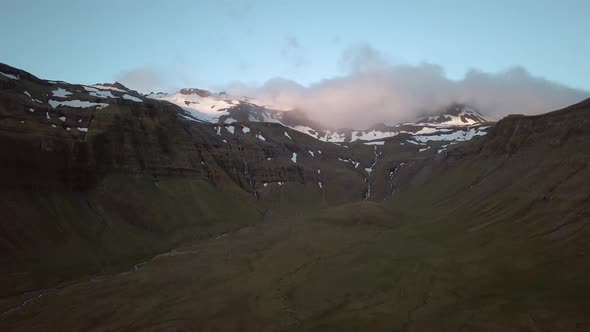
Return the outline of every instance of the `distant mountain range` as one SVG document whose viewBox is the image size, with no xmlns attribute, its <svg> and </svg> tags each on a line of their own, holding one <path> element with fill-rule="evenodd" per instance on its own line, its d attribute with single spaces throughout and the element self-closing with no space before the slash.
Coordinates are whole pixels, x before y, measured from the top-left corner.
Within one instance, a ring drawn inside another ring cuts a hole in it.
<svg viewBox="0 0 590 332">
<path fill-rule="evenodd" d="M 590 327 L 588 291 L 590 216 L 590 99 L 563 109 L 535 116 L 512 115 L 494 122 L 469 105 L 453 104 L 410 122 L 394 125 L 376 124 L 368 128 L 333 129 L 324 127 L 297 110 L 273 109 L 256 100 L 197 89 L 143 95 L 118 83 L 85 85 L 41 79 L 23 70 L 0 63 L 0 263 L 0 331 L 65 330 L 315 330 L 425 331 L 448 330 L 535 330 L 568 331 Z"/>
<path fill-rule="evenodd" d="M 336 143 L 360 141 L 374 141 L 396 136 L 402 133 L 419 136 L 415 141 L 424 142 L 429 140 L 450 141 L 468 140 L 475 136 L 484 135 L 485 131 L 493 121 L 487 119 L 472 107 L 462 104 L 453 104 L 445 109 L 434 112 L 438 115 L 419 119 L 414 122 L 409 122 L 392 126 L 381 124 L 375 125 L 367 129 L 329 129 L 308 118 L 303 112 L 295 110 L 279 110 L 268 107 L 246 97 L 238 98 L 229 96 L 225 93 L 217 94 L 205 90 L 195 89 L 184 89 L 172 94 L 159 93 L 146 95 L 147 98 L 171 102 L 185 110 L 185 118 L 197 121 L 220 124 L 229 124 L 235 122 L 258 122 L 277 123 L 311 136 L 322 141 Z"/>
</svg>

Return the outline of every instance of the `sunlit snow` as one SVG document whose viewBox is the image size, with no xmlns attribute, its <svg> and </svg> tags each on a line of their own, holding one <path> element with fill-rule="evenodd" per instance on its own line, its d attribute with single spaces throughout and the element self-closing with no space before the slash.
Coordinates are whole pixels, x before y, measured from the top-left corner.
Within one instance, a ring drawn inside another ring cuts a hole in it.
<svg viewBox="0 0 590 332">
<path fill-rule="evenodd" d="M 164 94 L 157 94 L 147 95 L 148 98 L 167 101 L 177 105 L 181 107 L 195 118 L 205 122 L 209 122 L 213 123 L 218 122 L 220 117 L 229 114 L 226 109 L 237 106 L 230 101 L 226 100 L 223 96 L 215 95 L 204 97 L 202 97 L 196 94 L 183 94 L 178 92 L 170 95 Z"/>
</svg>

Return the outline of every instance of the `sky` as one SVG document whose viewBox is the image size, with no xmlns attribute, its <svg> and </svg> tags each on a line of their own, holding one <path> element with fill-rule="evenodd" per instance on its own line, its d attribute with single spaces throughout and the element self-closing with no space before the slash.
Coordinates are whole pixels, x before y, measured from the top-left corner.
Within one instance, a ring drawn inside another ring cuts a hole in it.
<svg viewBox="0 0 590 332">
<path fill-rule="evenodd" d="M 556 88 L 575 88 L 575 97 L 590 90 L 590 45 L 588 41 L 590 1 L 580 0 L 550 1 L 546 0 L 488 1 L 447 0 L 413 1 L 254 0 L 169 1 L 141 0 L 96 1 L 76 0 L 0 0 L 2 10 L 0 24 L 0 61 L 29 71 L 40 77 L 87 84 L 118 81 L 141 91 L 170 90 L 182 87 L 196 87 L 217 90 L 239 87 L 252 93 L 268 93 L 256 89 L 281 79 L 305 88 L 311 88 L 367 70 L 377 71 L 406 66 L 417 69 L 433 64 L 444 78 L 451 81 L 465 81 L 466 75 L 475 72 L 498 76 L 522 68 L 533 80 L 554 83 Z"/>
</svg>

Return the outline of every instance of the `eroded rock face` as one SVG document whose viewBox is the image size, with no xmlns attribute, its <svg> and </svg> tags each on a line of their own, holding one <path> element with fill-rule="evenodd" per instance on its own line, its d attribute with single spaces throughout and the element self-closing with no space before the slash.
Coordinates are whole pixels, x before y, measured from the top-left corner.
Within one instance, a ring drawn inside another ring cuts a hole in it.
<svg viewBox="0 0 590 332">
<path fill-rule="evenodd" d="M 103 85 L 87 86 L 41 80 L 25 72 L 2 65 L 0 70 L 12 77 L 0 76 L 0 152 L 3 157 L 0 166 L 0 217 L 3 233 L 0 237 L 0 260 L 8 273 L 1 278 L 0 294 L 12 294 L 50 286 L 67 279 L 98 272 L 105 266 L 134 262 L 188 240 L 210 237 L 268 219 L 276 219 L 329 206 L 363 199 L 367 186 L 364 167 L 372 162 L 372 148 L 364 145 L 347 147 L 320 141 L 277 123 L 236 121 L 222 124 L 205 123 L 188 118 L 180 107 L 165 101 L 149 99 L 120 85 Z M 13 278 L 23 267 L 24 262 L 31 262 L 26 268 L 42 270 L 46 278 Z M 362 167 L 338 160 L 358 160 Z M 54 264 L 63 265 L 60 273 Z"/>
<path fill-rule="evenodd" d="M 232 182 L 255 197 L 271 183 L 311 185 L 319 191 L 317 169 L 324 168 L 323 176 L 331 179 L 324 182 L 336 186 L 335 190 L 352 200 L 362 196 L 364 188 L 362 168 L 357 169 L 335 161 L 338 157 L 349 158 L 371 148 L 362 146 L 354 149 L 322 142 L 276 123 L 252 122 L 239 118 L 240 108 L 231 111 L 238 119 L 237 123 L 215 124 L 192 121 L 182 116 L 182 109 L 166 102 L 129 96 L 123 86 L 102 84 L 98 93 L 96 88 L 57 82 L 43 81 L 19 71 L 3 69 L 22 78 L 18 80 L 0 79 L 2 83 L 9 82 L 0 91 L 0 114 L 4 120 L 0 125 L 0 134 L 11 138 L 3 141 L 5 153 L 13 158 L 5 173 L 7 177 L 15 176 L 11 182 L 18 186 L 19 181 L 45 183 L 50 187 L 57 182 L 73 190 L 88 190 L 107 174 L 117 173 L 130 174 L 148 174 L 152 176 L 189 176 L 199 178 L 215 186 L 222 186 Z M 339 185 L 340 178 L 358 178 L 358 186 Z M 181 93 L 205 93 L 201 89 L 188 89 Z M 291 160 L 294 152 L 301 156 L 295 161 Z M 44 165 L 41 178 L 39 165 Z M 62 102 L 56 106 L 50 100 Z M 253 106 L 245 104 L 240 107 L 248 108 Z M 326 160 L 326 166 L 319 166 Z"/>
<path fill-rule="evenodd" d="M 380 125 L 364 131 L 342 129 L 345 139 L 337 144 L 322 141 L 319 134 L 303 133 L 289 127 L 300 120 L 298 111 L 281 113 L 281 123 L 262 121 L 268 116 L 267 109 L 241 101 L 216 123 L 206 123 L 187 117 L 182 108 L 168 102 L 146 98 L 118 84 L 104 84 L 93 87 L 41 80 L 26 72 L 2 64 L 0 70 L 19 79 L 0 77 L 0 135 L 6 137 L 1 144 L 6 155 L 12 156 L 4 173 L 8 183 L 51 187 L 55 182 L 73 190 L 89 190 L 108 174 L 144 174 L 155 177 L 168 176 L 188 176 L 202 180 L 214 186 L 236 185 L 254 198 L 266 199 L 270 187 L 300 185 L 321 195 L 328 202 L 342 202 L 366 198 L 369 185 L 374 199 L 380 199 L 392 193 L 392 182 L 411 183 L 411 181 L 390 179 L 391 175 L 402 163 L 409 170 L 415 165 L 476 154 L 509 154 L 542 141 L 548 146 L 560 146 L 569 141 L 588 137 L 587 101 L 571 107 L 566 110 L 535 117 L 512 116 L 504 119 L 489 130 L 489 135 L 463 147 L 442 141 L 427 141 L 457 130 L 453 121 L 471 123 L 476 130 L 490 126 L 480 114 L 464 105 L 452 105 L 443 115 L 393 127 Z M 396 137 L 385 137 L 371 146 L 364 143 L 385 131 L 396 131 Z M 179 93 L 211 96 L 208 91 L 197 89 L 184 89 Z M 448 127 L 429 127 L 428 123 L 451 122 Z M 405 177 L 412 177 L 420 172 L 406 171 Z M 298 120 L 290 124 L 291 119 L 283 119 L 288 115 Z M 423 142 L 414 138 L 425 138 Z"/>
<path fill-rule="evenodd" d="M 490 131 L 483 143 L 482 154 L 513 154 L 519 150 L 530 148 L 539 148 L 562 147 L 567 144 L 575 150 L 578 145 L 587 144 L 590 136 L 590 99 L 558 111 L 535 116 L 512 115 L 500 120 Z"/>
<path fill-rule="evenodd" d="M 194 94 L 198 95 L 202 97 L 207 97 L 212 95 L 212 93 L 208 91 L 200 89 L 194 88 L 184 88 L 186 89 L 181 89 L 179 92 L 186 95 Z"/>
<path fill-rule="evenodd" d="M 0 76 L 0 181 L 3 189 L 0 193 L 0 260 L 7 272 L 0 277 L 0 294 L 15 294 L 56 284 L 68 278 L 93 273 L 112 263 L 131 262 L 168 250 L 182 241 L 209 238 L 259 222 L 279 220 L 322 208 L 362 200 L 400 204 L 399 198 L 416 187 L 424 187 L 418 198 L 402 200 L 401 205 L 423 200 L 433 208 L 453 195 L 464 198 L 460 212 L 476 205 L 501 188 L 508 194 L 498 196 L 498 207 L 513 204 L 513 193 L 508 186 L 532 169 L 538 169 L 534 182 L 522 182 L 521 201 L 532 201 L 543 214 L 555 213 L 555 219 L 543 226 L 549 231 L 558 227 L 562 212 L 587 202 L 584 192 L 570 195 L 586 176 L 589 136 L 590 100 L 560 111 L 533 117 L 515 116 L 506 118 L 495 125 L 479 123 L 473 127 L 484 135 L 468 134 L 469 127 L 453 142 L 441 140 L 443 136 L 458 133 L 453 124 L 443 127 L 413 123 L 396 126 L 379 126 L 363 131 L 349 129 L 335 134 L 336 142 L 321 141 L 328 136 L 319 129 L 295 130 L 289 127 L 309 125 L 298 113 L 284 113 L 280 123 L 270 121 L 264 108 L 241 102 L 212 124 L 188 116 L 181 107 L 165 101 L 146 98 L 117 84 L 92 87 L 42 80 L 12 67 L 0 65 L 0 71 L 11 76 Z M 45 271 L 47 280 L 20 277 L 23 270 Z M 459 111 L 454 115 L 457 121 L 477 121 Z M 556 175 L 539 189 L 539 182 L 549 173 Z M 528 202 L 516 216 L 525 215 L 529 209 Z M 421 212 L 425 205 L 412 206 L 413 212 Z M 73 272 L 66 275 L 56 275 L 55 270 Z M 570 217 L 579 219 L 588 218 L 581 214 Z M 478 130 L 490 126 L 486 134 Z M 386 137 L 383 132 L 396 132 Z"/>
</svg>

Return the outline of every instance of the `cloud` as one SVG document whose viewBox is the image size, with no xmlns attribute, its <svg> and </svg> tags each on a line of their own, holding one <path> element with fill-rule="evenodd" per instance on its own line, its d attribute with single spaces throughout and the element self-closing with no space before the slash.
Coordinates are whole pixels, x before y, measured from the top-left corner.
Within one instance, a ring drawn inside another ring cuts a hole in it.
<svg viewBox="0 0 590 332">
<path fill-rule="evenodd" d="M 306 65 L 307 61 L 303 54 L 303 48 L 301 44 L 295 36 L 289 35 L 284 37 L 283 45 L 280 51 L 281 57 L 291 65 L 296 68 L 300 68 Z"/>
<path fill-rule="evenodd" d="M 166 85 L 165 80 L 162 74 L 151 68 L 147 67 L 138 67 L 121 73 L 118 75 L 116 75 L 116 80 L 124 85 L 128 87 L 139 91 L 144 92 L 160 91 Z"/>
<path fill-rule="evenodd" d="M 385 68 L 388 62 L 386 56 L 376 49 L 365 43 L 354 45 L 344 50 L 341 56 L 339 63 L 344 70 L 351 72 L 361 72 L 374 70 L 378 70 L 381 68 Z"/>
<path fill-rule="evenodd" d="M 403 64 L 391 64 L 388 57 L 370 46 L 361 44 L 345 49 L 339 62 L 346 70 L 346 74 L 335 78 L 323 80 L 308 86 L 301 85 L 296 82 L 280 78 L 272 79 L 260 86 L 241 84 L 234 84 L 226 88 L 228 92 L 238 95 L 246 95 L 260 100 L 267 104 L 301 109 L 313 118 L 329 126 L 366 127 L 376 123 L 392 124 L 411 119 L 420 115 L 437 112 L 453 102 L 466 103 L 478 108 L 481 112 L 493 118 L 498 119 L 509 114 L 536 114 L 546 112 L 567 106 L 590 96 L 589 92 L 576 89 L 532 75 L 525 68 L 516 66 L 496 73 L 490 73 L 475 69 L 469 70 L 461 80 L 450 80 L 441 66 L 429 63 L 422 63 L 417 65 Z M 295 38 L 291 44 L 297 45 Z"/>
</svg>

